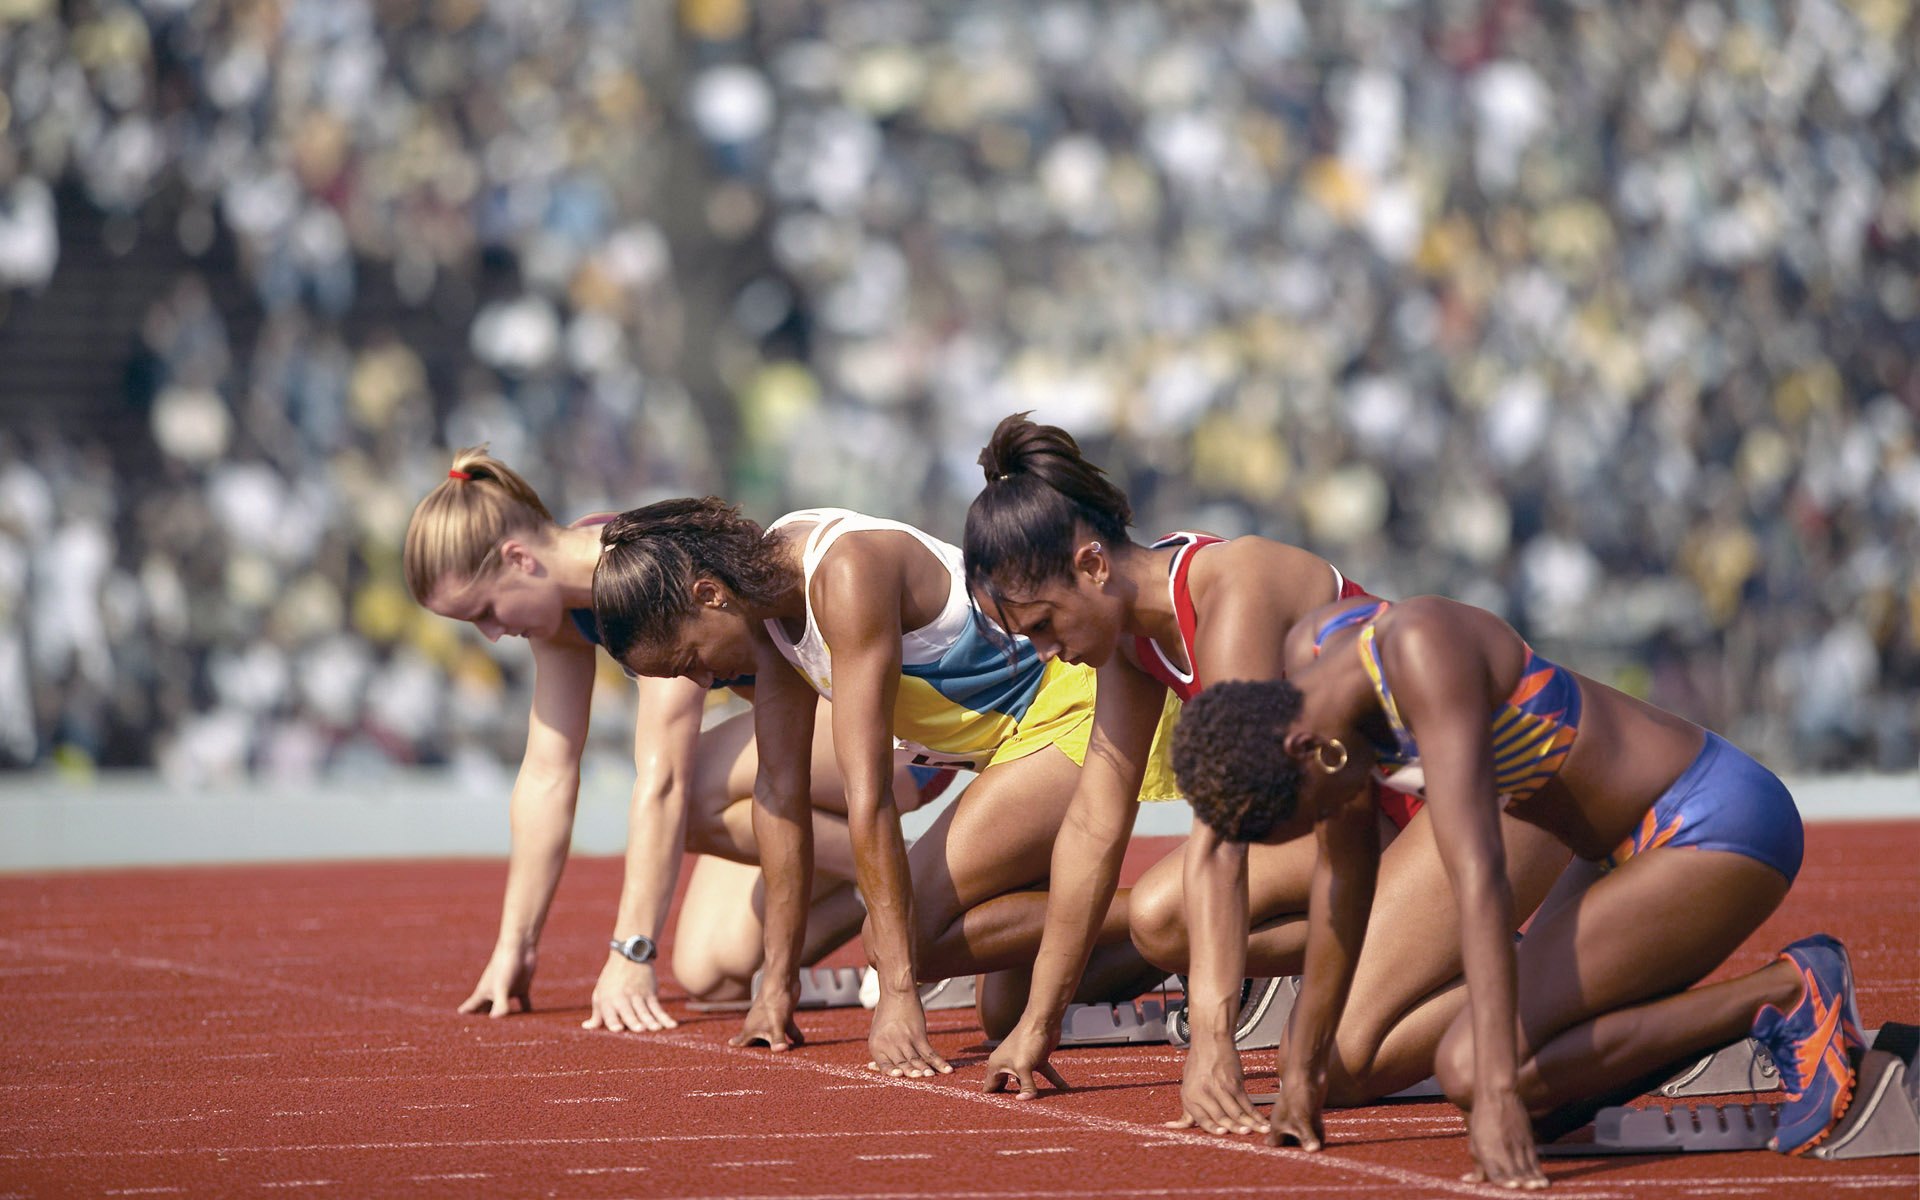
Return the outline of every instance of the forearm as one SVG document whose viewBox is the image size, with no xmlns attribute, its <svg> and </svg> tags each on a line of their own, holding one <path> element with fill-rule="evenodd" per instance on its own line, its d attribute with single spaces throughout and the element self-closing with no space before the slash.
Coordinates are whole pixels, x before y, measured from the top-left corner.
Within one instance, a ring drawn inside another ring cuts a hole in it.
<svg viewBox="0 0 1920 1200">
<path fill-rule="evenodd" d="M 876 968 L 882 990 L 898 994 L 912 993 L 916 987 L 917 957 L 915 952 L 913 896 L 900 820 L 888 791 L 863 787 L 856 790 L 873 794 L 859 795 L 850 787 L 848 824 L 859 890 L 868 910 L 868 955 Z"/>
<path fill-rule="evenodd" d="M 1513 1089 L 1517 1079 L 1516 980 L 1511 926 L 1512 894 L 1502 871 L 1473 872 L 1469 878 L 1457 880 L 1463 956 L 1474 1035 L 1476 1092 L 1483 1095 Z"/>
<path fill-rule="evenodd" d="M 1249 925 L 1245 846 L 1222 842 L 1204 826 L 1197 823 L 1183 858 L 1183 887 L 1189 931 L 1190 958 L 1187 980 L 1188 1019 L 1193 1040 L 1215 1036 L 1231 1041 L 1238 1012 L 1239 989 L 1244 974 Z"/>
<path fill-rule="evenodd" d="M 1052 857 L 1046 919 L 1024 1020 L 1056 1032 L 1078 986 L 1117 885 L 1129 829 L 1113 829 L 1075 817 L 1072 809 L 1057 838 Z"/>
<path fill-rule="evenodd" d="M 794 986 L 802 959 L 807 913 L 812 886 L 813 850 L 808 798 L 804 789 L 770 787 L 764 781 L 757 786 L 753 814 L 754 833 L 760 848 L 765 891 L 764 942 L 765 952 L 764 989 L 784 989 Z"/>
<path fill-rule="evenodd" d="M 569 852 L 579 776 L 576 770 L 554 774 L 522 772 L 515 784 L 510 805 L 511 846 L 499 937 L 500 945 L 536 945 Z"/>
<path fill-rule="evenodd" d="M 1309 929 L 1301 990 L 1288 1028 L 1287 1057 L 1282 1069 L 1318 1084 L 1324 1081 L 1340 1017 L 1349 996 L 1359 954 L 1364 941 L 1377 870 L 1377 843 L 1363 837 L 1356 847 L 1338 848 L 1321 838 L 1310 895 Z"/>
<path fill-rule="evenodd" d="M 642 933 L 658 942 L 672 901 L 684 853 L 686 815 L 684 785 L 677 779 L 652 780 L 643 778 L 637 781 L 630 800 L 628 835 L 623 882 L 612 933 L 618 938 Z"/>
</svg>

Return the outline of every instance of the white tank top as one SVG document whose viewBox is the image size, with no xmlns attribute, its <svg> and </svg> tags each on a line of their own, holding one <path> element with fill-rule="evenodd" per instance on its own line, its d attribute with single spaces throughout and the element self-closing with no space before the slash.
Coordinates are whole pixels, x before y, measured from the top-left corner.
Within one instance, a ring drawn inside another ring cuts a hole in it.
<svg viewBox="0 0 1920 1200">
<path fill-rule="evenodd" d="M 845 534 L 863 531 L 893 531 L 911 535 L 937 557 L 948 570 L 950 587 L 946 604 L 930 624 L 902 635 L 902 666 L 907 667 L 937 663 L 973 626 L 974 612 L 965 581 L 962 550 L 907 524 L 834 508 L 800 510 L 782 516 L 768 527 L 769 532 L 794 524 L 816 522 L 806 541 L 802 558 L 805 629 L 798 642 L 788 636 L 780 620 L 767 620 L 764 624 L 778 649 L 822 696 L 832 700 L 833 690 L 830 652 L 819 629 L 811 603 L 810 584 L 817 567 L 833 544 Z"/>
</svg>

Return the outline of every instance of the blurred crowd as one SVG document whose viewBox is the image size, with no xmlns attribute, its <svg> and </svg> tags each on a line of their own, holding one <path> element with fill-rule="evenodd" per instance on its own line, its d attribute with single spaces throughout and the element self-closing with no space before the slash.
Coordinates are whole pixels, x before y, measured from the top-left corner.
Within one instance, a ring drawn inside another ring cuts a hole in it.
<svg viewBox="0 0 1920 1200">
<path fill-rule="evenodd" d="M 0 288 L 40 289 L 59 268 L 52 189 L 77 183 L 103 212 L 165 204 L 190 254 L 230 235 L 261 322 L 238 346 L 199 275 L 182 275 L 126 350 L 150 395 L 152 462 L 117 473 L 81 430 L 0 437 L 0 762 L 156 762 L 182 782 L 436 760 L 496 771 L 523 728 L 527 657 L 415 611 L 398 579 L 399 533 L 455 446 L 488 439 L 563 515 L 718 489 L 763 519 L 808 503 L 866 508 L 954 537 L 981 477 L 972 459 L 998 417 L 1021 408 L 1071 428 L 1131 491 L 1143 535 L 1180 527 L 1263 533 L 1309 546 L 1382 595 L 1445 592 L 1498 610 L 1555 658 L 1717 728 L 1782 770 L 1913 769 L 1920 749 L 1920 29 L 1910 0 L 1694 0 L 1690 3 L 996 3 L 576 0 L 0 0 Z M 466 281 L 465 371 L 437 395 L 415 349 L 387 332 L 349 333 L 375 272 L 412 305 Z"/>
</svg>

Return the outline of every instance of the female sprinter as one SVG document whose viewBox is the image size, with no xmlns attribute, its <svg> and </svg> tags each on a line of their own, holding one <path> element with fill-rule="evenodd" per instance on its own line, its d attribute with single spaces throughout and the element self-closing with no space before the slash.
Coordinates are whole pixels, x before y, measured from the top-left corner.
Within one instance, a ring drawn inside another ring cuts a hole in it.
<svg viewBox="0 0 1920 1200">
<path fill-rule="evenodd" d="M 526 747 L 511 797 L 512 848 L 498 942 L 478 984 L 460 1011 L 506 1015 L 515 999 L 528 1008 L 539 936 L 568 853 L 593 687 L 596 633 L 589 602 L 603 515 L 560 526 L 524 479 L 479 447 L 457 453 L 448 476 L 416 506 L 405 541 L 404 570 L 414 599 L 439 615 L 473 623 L 490 641 L 507 634 L 531 641 L 536 677 Z M 616 1031 L 670 1028 L 676 1024 L 660 1003 L 651 956 L 672 899 L 684 847 L 701 853 L 685 897 L 674 952 L 674 975 L 693 996 L 721 1000 L 744 998 L 760 957 L 761 929 L 753 904 L 757 855 L 746 802 L 756 764 L 750 720 L 743 714 L 700 733 L 706 690 L 686 681 L 642 681 L 634 746 L 637 777 L 631 800 L 626 871 L 608 958 L 595 987 L 586 1027 Z M 847 881 L 853 872 L 841 788 L 830 746 L 821 747 L 811 780 L 824 873 Z M 824 892 L 811 921 L 806 961 L 811 962 L 857 930 L 862 913 L 850 887 Z M 910 778 L 891 780 L 903 806 L 918 805 Z"/>
<path fill-rule="evenodd" d="M 1303 989 L 1292 1015 L 1271 1131 L 1317 1149 L 1328 1043 L 1353 977 L 1378 860 L 1370 771 L 1420 765 L 1430 819 L 1456 896 L 1469 999 L 1441 1040 L 1435 1070 L 1450 1098 L 1467 1110 L 1476 1181 L 1543 1187 L 1531 1123 L 1751 1033 L 1771 1052 L 1788 1094 L 1775 1146 L 1796 1154 L 1818 1143 L 1844 1109 L 1854 1079 L 1849 1054 L 1862 1049 L 1846 952 L 1824 934 L 1793 944 L 1773 963 L 1741 979 L 1692 988 L 1755 930 L 1785 896 L 1802 858 L 1802 823 L 1780 780 L 1733 746 L 1696 725 L 1544 660 L 1493 613 L 1432 596 L 1388 605 L 1370 598 L 1328 606 L 1289 634 L 1287 680 L 1221 684 L 1189 705 L 1176 738 L 1179 773 L 1199 817 L 1225 841 L 1292 837 L 1313 828 L 1320 844 Z M 1554 887 L 1517 948 L 1510 934 L 1513 903 L 1501 865 L 1503 812 L 1562 841 L 1579 858 Z"/>
<path fill-rule="evenodd" d="M 1064 431 L 1015 415 L 1002 422 L 980 458 L 989 482 L 970 510 L 966 530 L 967 570 L 987 609 L 1046 653 L 1099 666 L 1094 748 L 1055 854 L 1044 948 L 1021 1026 L 988 1062 L 990 1090 L 1011 1079 L 1025 1096 L 1056 1041 L 1062 1013 L 1086 952 L 1090 923 L 1110 902 L 1131 817 L 1123 801 L 1138 787 L 1135 771 L 1165 693 L 1187 698 L 1218 679 L 1280 677 L 1284 637 L 1306 613 L 1338 597 L 1365 594 L 1326 561 L 1304 550 L 1253 536 L 1230 541 L 1183 532 L 1144 548 L 1128 539 L 1129 501 Z M 1246 847 L 1197 828 L 1182 850 L 1150 868 L 1128 900 L 1134 942 L 1151 962 L 1188 973 L 1190 1046 L 1183 1071 L 1181 1124 L 1223 1133 L 1264 1127 L 1246 1092 L 1234 1038 L 1242 971 L 1267 976 L 1299 973 L 1304 953 L 1304 918 L 1317 852 L 1309 839 Z M 1378 924 L 1383 930 L 1363 964 L 1355 1002 L 1340 1026 L 1329 1085 L 1337 1103 L 1359 1105 L 1428 1077 L 1435 1046 L 1462 997 L 1440 991 L 1461 971 L 1457 938 L 1445 903 L 1447 880 L 1428 824 L 1411 798 L 1389 790 L 1381 803 L 1399 833 L 1387 854 Z M 1509 868 L 1522 915 L 1544 895 L 1568 856 L 1551 838 L 1522 826 L 1511 831 Z"/>
<path fill-rule="evenodd" d="M 799 1043 L 792 992 L 811 869 L 806 782 L 819 696 L 831 697 L 832 741 L 842 768 L 860 892 L 870 910 L 863 937 L 881 987 L 869 1039 L 873 1069 L 914 1078 L 951 1071 L 928 1041 L 915 982 L 1030 965 L 1045 910 L 1044 887 L 1052 845 L 1088 743 L 1092 693 L 1091 672 L 1038 658 L 1029 642 L 1002 636 L 971 604 L 957 549 L 909 526 L 833 508 L 792 513 L 765 531 L 720 500 L 667 501 L 624 514 L 606 527 L 592 595 L 608 651 L 637 673 L 705 681 L 750 672 L 756 676 L 755 729 L 760 751 L 754 820 L 767 885 L 765 973 L 761 993 L 734 1043 L 764 1042 L 777 1051 Z M 980 774 L 907 854 L 888 794 L 897 739 L 915 761 L 970 766 Z M 1086 974 L 1089 996 L 1134 995 L 1159 977 L 1132 951 L 1123 914 L 1105 930 L 1113 952 Z M 1163 756 L 1147 771 L 1149 735 L 1141 744 L 1136 793 L 1150 799 L 1174 794 Z M 983 996 L 983 1022 L 992 1024 L 992 999 Z"/>
</svg>

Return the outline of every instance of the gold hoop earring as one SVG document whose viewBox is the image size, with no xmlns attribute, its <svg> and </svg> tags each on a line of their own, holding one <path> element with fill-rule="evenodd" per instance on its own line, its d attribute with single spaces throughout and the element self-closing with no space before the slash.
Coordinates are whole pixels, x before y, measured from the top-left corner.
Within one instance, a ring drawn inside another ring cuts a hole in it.
<svg viewBox="0 0 1920 1200">
<path fill-rule="evenodd" d="M 1348 751 L 1338 739 L 1330 739 L 1316 747 L 1315 756 L 1316 764 L 1324 774 L 1331 776 L 1336 774 L 1346 766 L 1349 758 Z M 1329 762 L 1326 752 L 1329 747 L 1337 753 L 1337 761 Z"/>
</svg>

